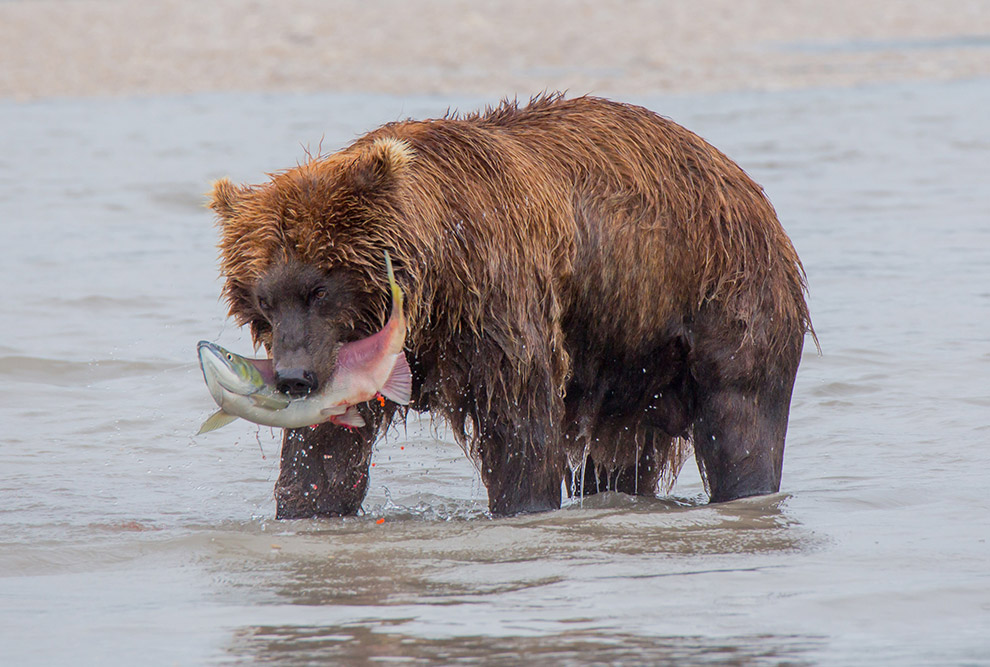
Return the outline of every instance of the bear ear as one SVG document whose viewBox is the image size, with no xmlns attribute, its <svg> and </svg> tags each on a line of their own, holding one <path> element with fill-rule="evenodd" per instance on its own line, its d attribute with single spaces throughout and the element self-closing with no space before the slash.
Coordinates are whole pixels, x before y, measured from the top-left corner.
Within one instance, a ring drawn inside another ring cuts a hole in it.
<svg viewBox="0 0 990 667">
<path fill-rule="evenodd" d="M 213 188 L 209 196 L 209 201 L 207 205 L 221 217 L 231 217 L 243 195 L 247 193 L 248 188 L 239 187 L 235 185 L 227 178 L 222 178 L 213 183 Z"/>
<path fill-rule="evenodd" d="M 377 138 L 355 161 L 350 168 L 349 177 L 356 190 L 361 191 L 369 191 L 381 188 L 393 182 L 413 159 L 414 152 L 411 146 L 406 141 L 390 137 Z"/>
</svg>

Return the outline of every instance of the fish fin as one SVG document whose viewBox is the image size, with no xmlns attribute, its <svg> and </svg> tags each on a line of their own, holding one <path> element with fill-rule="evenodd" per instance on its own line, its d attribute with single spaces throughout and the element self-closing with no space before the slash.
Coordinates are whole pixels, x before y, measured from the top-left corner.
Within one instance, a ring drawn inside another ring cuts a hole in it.
<svg viewBox="0 0 990 667">
<path fill-rule="evenodd" d="M 343 414 L 349 406 L 334 405 L 330 407 L 320 410 L 320 416 L 327 418 Z"/>
<path fill-rule="evenodd" d="M 223 427 L 237 419 L 238 417 L 225 412 L 221 409 L 216 412 L 204 421 L 196 435 L 200 435 Z"/>
<path fill-rule="evenodd" d="M 404 353 L 400 353 L 397 358 L 392 370 L 384 385 L 380 390 L 381 394 L 390 400 L 401 405 L 405 405 L 410 402 L 412 385 L 411 371 Z"/>
<path fill-rule="evenodd" d="M 270 410 L 278 410 L 286 408 L 289 404 L 290 400 L 287 396 L 283 396 L 268 394 L 257 393 L 249 396 L 250 399 L 255 406 Z"/>
<path fill-rule="evenodd" d="M 349 406 L 343 414 L 332 416 L 330 420 L 332 423 L 349 428 L 360 428 L 367 424 L 355 406 Z"/>
</svg>

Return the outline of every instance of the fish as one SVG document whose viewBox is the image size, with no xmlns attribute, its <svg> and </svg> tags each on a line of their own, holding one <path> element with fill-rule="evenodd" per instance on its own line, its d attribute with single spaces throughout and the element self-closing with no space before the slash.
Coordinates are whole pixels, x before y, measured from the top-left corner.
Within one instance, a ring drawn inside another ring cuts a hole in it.
<svg viewBox="0 0 990 667">
<path fill-rule="evenodd" d="M 270 359 L 251 359 L 234 353 L 212 342 L 202 340 L 196 345 L 201 369 L 208 389 L 220 409 L 203 423 L 197 435 L 220 428 L 243 416 L 247 418 L 252 411 L 281 410 L 289 406 L 291 401 L 288 396 L 277 391 L 273 366 Z"/>
<path fill-rule="evenodd" d="M 385 259 L 392 300 L 392 308 L 389 319 L 379 332 L 360 340 L 343 344 L 338 352 L 337 366 L 328 383 L 318 392 L 299 398 L 291 398 L 277 390 L 274 366 L 271 359 L 252 359 L 235 354 L 212 342 L 199 341 L 197 348 L 201 369 L 210 394 L 220 409 L 204 422 L 197 435 L 218 429 L 240 418 L 263 425 L 287 428 L 298 428 L 320 424 L 327 421 L 350 428 L 359 428 L 366 423 L 355 406 L 381 396 L 404 406 L 411 400 L 411 372 L 403 350 L 407 329 L 404 313 L 404 295 L 395 280 L 389 255 L 386 250 Z"/>
</svg>

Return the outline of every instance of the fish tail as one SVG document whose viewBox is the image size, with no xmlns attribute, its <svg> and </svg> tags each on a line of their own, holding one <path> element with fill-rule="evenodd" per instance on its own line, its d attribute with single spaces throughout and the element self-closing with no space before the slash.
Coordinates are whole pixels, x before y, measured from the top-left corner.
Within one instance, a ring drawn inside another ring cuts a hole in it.
<svg viewBox="0 0 990 667">
<path fill-rule="evenodd" d="M 388 250 L 384 251 L 389 284 L 391 291 L 393 302 L 393 316 L 402 314 L 404 297 L 401 289 L 395 280 L 393 269 Z"/>
</svg>

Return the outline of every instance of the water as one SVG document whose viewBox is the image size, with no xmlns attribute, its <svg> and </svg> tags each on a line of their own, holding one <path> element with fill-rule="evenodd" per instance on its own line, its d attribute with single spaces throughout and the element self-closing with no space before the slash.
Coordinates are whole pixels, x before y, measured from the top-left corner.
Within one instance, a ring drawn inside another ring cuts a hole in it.
<svg viewBox="0 0 990 667">
<path fill-rule="evenodd" d="M 707 664 L 990 664 L 990 181 L 989 80 L 753 94 L 671 96 L 634 99 L 685 124 L 730 154 L 766 187 L 806 266 L 822 356 L 808 344 L 795 391 L 781 494 L 709 507 L 690 462 L 670 498 L 651 500 L 606 494 L 546 515 L 491 520 L 478 474 L 440 427 L 413 420 L 378 447 L 364 516 L 339 520 L 279 522 L 273 520 L 279 442 L 273 431 L 240 422 L 208 436 L 192 437 L 212 406 L 195 361 L 194 343 L 204 337 L 246 354 L 249 339 L 224 318 L 216 272 L 215 232 L 201 194 L 221 175 L 252 183 L 303 158 L 303 147 L 333 149 L 386 120 L 438 115 L 448 106 L 470 109 L 493 100 L 349 95 L 203 95 L 171 98 L 0 103 L 0 207 L 4 335 L 0 342 L 0 635 L 3 664 L 302 664 L 383 660 L 502 664 L 702 663 Z"/>
</svg>

